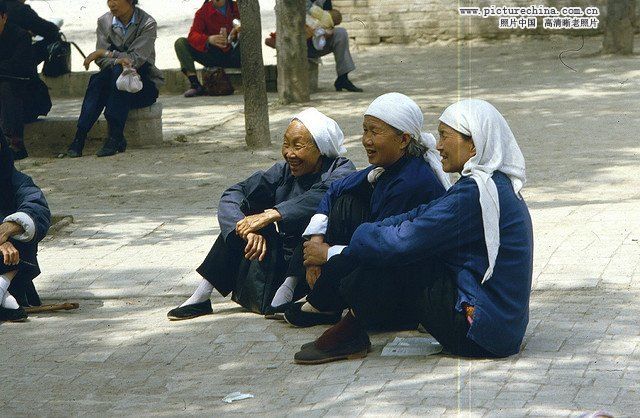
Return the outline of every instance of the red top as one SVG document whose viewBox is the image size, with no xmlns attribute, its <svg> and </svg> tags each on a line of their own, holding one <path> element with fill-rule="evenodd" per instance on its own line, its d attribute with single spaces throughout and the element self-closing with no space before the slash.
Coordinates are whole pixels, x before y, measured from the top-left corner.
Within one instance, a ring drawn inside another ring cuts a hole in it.
<svg viewBox="0 0 640 418">
<path fill-rule="evenodd" d="M 213 6 L 212 2 L 208 1 L 196 12 L 192 26 L 187 39 L 190 45 L 195 49 L 202 52 L 206 52 L 208 44 L 208 36 L 219 34 L 222 27 L 226 27 L 228 34 L 233 28 L 232 23 L 233 19 L 240 18 L 236 2 L 227 0 L 227 4 L 226 15 L 224 15 Z M 223 51 L 228 51 L 231 46 L 227 46 Z"/>
</svg>

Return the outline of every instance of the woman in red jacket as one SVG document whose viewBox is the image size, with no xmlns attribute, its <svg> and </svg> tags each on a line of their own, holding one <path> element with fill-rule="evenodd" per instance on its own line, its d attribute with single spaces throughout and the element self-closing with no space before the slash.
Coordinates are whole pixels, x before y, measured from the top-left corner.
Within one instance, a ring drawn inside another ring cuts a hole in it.
<svg viewBox="0 0 640 418">
<path fill-rule="evenodd" d="M 238 32 L 233 26 L 233 19 L 240 19 L 236 2 L 231 0 L 205 0 L 204 4 L 196 13 L 191 29 L 187 38 L 179 38 L 175 43 L 175 50 L 183 72 L 188 78 L 191 84 L 191 88 L 185 92 L 184 97 L 195 97 L 203 94 L 204 90 L 196 75 L 195 61 L 206 67 L 240 68 L 240 52 L 237 43 Z"/>
</svg>

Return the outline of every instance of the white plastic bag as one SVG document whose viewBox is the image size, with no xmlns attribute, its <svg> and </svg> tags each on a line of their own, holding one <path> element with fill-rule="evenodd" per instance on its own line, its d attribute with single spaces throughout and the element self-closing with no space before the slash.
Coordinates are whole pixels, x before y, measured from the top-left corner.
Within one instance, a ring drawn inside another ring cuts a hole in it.
<svg viewBox="0 0 640 418">
<path fill-rule="evenodd" d="M 116 81 L 116 85 L 118 90 L 125 91 L 132 93 L 136 93 L 140 91 L 143 87 L 143 83 L 140 76 L 137 72 L 135 68 L 131 67 L 125 67 L 123 71 Z"/>
</svg>

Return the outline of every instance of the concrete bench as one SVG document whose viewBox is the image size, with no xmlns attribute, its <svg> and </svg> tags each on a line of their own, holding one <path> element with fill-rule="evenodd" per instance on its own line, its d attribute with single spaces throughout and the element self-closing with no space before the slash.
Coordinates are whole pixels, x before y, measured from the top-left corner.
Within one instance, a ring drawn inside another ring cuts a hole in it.
<svg viewBox="0 0 640 418">
<path fill-rule="evenodd" d="M 75 135 L 77 120 L 80 108 L 76 115 L 48 116 L 25 126 L 25 142 L 30 155 L 38 157 L 48 157 L 55 156 L 65 151 Z M 156 103 L 146 108 L 130 110 L 124 133 L 129 148 L 160 147 L 163 142 L 162 117 L 162 103 Z M 89 133 L 85 151 L 85 155 L 96 151 L 107 137 L 107 122 L 102 115 Z"/>
<path fill-rule="evenodd" d="M 41 75 L 41 77 L 48 87 L 51 97 L 58 98 L 83 97 L 90 77 L 96 72 L 74 72 L 58 77 L 53 78 Z M 181 94 L 189 88 L 189 81 L 179 69 L 168 69 L 163 71 L 165 83 L 160 89 L 160 94 Z M 273 65 L 265 65 L 265 77 L 266 87 L 268 92 L 277 92 L 277 66 Z M 319 72 L 318 68 L 319 60 L 309 60 L 309 76 L 311 92 L 317 91 L 318 87 L 318 76 Z M 242 93 L 242 80 L 241 69 L 232 68 L 228 68 L 224 70 L 228 75 L 237 93 Z M 198 75 L 202 81 L 201 70 L 198 70 Z"/>
</svg>

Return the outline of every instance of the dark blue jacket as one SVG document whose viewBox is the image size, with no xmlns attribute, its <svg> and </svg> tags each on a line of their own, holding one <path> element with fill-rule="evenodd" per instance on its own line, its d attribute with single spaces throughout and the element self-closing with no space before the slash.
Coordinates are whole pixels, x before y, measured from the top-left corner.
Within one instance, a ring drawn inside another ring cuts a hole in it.
<svg viewBox="0 0 640 418">
<path fill-rule="evenodd" d="M 405 156 L 386 169 L 376 182 L 372 192 L 370 208 L 371 212 L 370 221 L 376 221 L 411 210 L 421 204 L 425 204 L 442 196 L 446 191 L 435 175 L 427 162 L 422 157 Z M 333 202 L 344 193 L 354 190 L 368 182 L 367 175 L 375 166 L 370 166 L 365 169 L 351 174 L 344 178 L 331 184 L 327 193 L 323 198 L 316 213 L 329 215 Z"/>
<path fill-rule="evenodd" d="M 14 206 L 14 210 L 0 209 L 2 218 L 0 221 L 6 217 L 16 212 L 24 212 L 32 218 L 35 224 L 36 233 L 34 238 L 30 243 L 36 244 L 43 239 L 46 235 L 50 226 L 51 217 L 47 202 L 41 190 L 37 187 L 29 176 L 14 169 L 12 177 L 12 189 Z"/>
<path fill-rule="evenodd" d="M 474 180 L 464 176 L 440 199 L 401 215 L 388 218 L 380 222 L 363 224 L 356 230 L 348 247 L 343 250 L 343 254 L 352 255 L 371 265 L 387 266 L 411 263 L 422 259 L 426 262 L 443 262 L 450 270 L 455 278 L 458 289 L 458 300 L 456 308 L 461 311 L 463 302 L 475 306 L 474 319 L 467 336 L 485 349 L 498 356 L 508 356 L 518 352 L 524 336 L 529 317 L 529 299 L 532 281 L 533 243 L 532 224 L 526 203 L 515 194 L 510 181 L 503 173 L 495 172 L 492 177 L 497 187 L 500 203 L 500 246 L 492 277 L 482 285 L 481 281 L 488 265 L 478 188 Z"/>
</svg>

